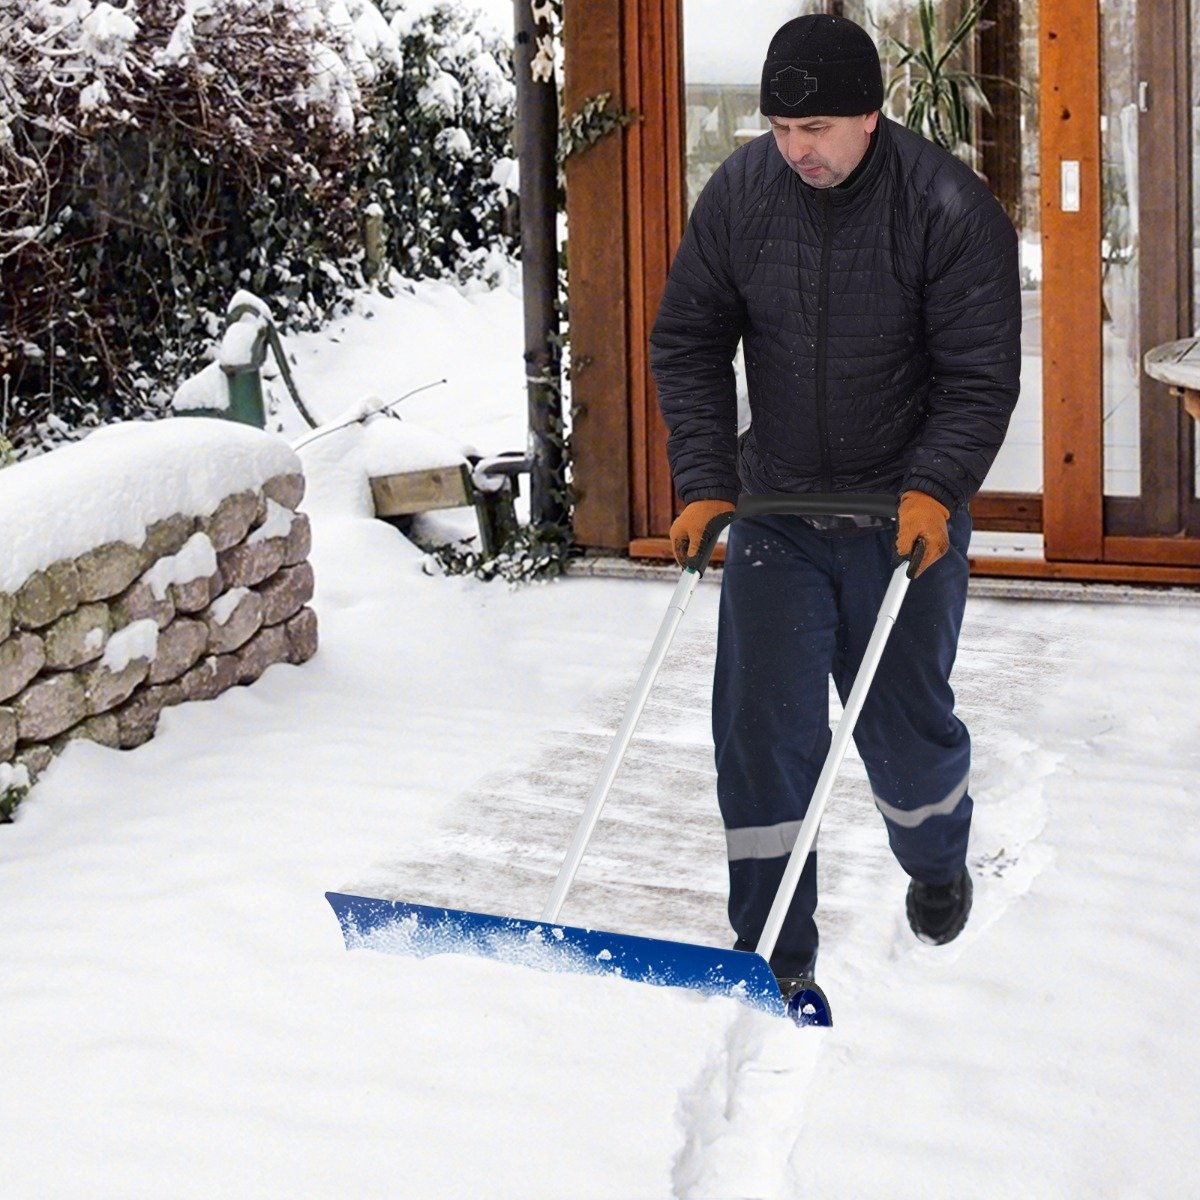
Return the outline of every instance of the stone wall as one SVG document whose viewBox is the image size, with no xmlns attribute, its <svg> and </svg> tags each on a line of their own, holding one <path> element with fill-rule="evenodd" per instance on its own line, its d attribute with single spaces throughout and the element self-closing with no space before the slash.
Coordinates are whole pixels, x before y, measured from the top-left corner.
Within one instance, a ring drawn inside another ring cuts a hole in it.
<svg viewBox="0 0 1200 1200">
<path fill-rule="evenodd" d="M 86 738 L 114 748 L 130 749 L 152 738 L 162 708 L 187 701 L 211 699 L 234 685 L 253 683 L 272 663 L 303 663 L 317 651 L 317 621 L 309 606 L 315 580 L 308 559 L 311 542 L 309 520 L 298 508 L 304 493 L 303 475 L 289 472 L 266 479 L 262 486 L 229 494 L 206 516 L 176 514 L 146 525 L 142 544 L 114 540 L 31 573 L 17 589 L 0 592 L 0 819 L 6 818 L 38 776 L 71 739 Z"/>
</svg>

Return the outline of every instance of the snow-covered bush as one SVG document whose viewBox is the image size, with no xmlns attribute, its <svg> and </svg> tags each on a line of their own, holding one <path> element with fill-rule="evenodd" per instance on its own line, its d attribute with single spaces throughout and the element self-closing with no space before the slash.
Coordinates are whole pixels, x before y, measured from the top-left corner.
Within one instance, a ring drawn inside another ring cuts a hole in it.
<svg viewBox="0 0 1200 1200">
<path fill-rule="evenodd" d="M 485 265 L 488 247 L 515 250 L 517 234 L 509 208 L 509 175 L 505 169 L 514 159 L 511 138 L 515 98 L 511 54 L 504 41 L 480 31 L 480 24 L 464 5 L 444 4 L 414 21 L 399 0 L 381 0 L 403 48 L 403 69 L 385 76 L 377 89 L 373 111 L 377 124 L 360 175 L 361 186 L 382 206 L 391 235 L 390 262 L 406 277 L 470 273 Z"/>
<path fill-rule="evenodd" d="M 373 198 L 382 203 L 389 226 L 392 264 L 411 276 L 462 272 L 499 236 L 507 193 L 493 178 L 495 161 L 510 155 L 511 73 L 505 46 L 478 37 L 471 16 L 457 5 L 440 6 L 415 19 L 398 0 L 381 9 L 371 0 L 127 0 L 122 8 L 101 0 L 5 0 L 0 9 L 0 365 L 8 400 L 1 430 L 23 456 L 95 424 L 161 410 L 177 382 L 199 366 L 231 294 L 243 286 L 269 299 L 283 326 L 308 327 L 325 318 L 362 279 L 361 212 Z"/>
</svg>

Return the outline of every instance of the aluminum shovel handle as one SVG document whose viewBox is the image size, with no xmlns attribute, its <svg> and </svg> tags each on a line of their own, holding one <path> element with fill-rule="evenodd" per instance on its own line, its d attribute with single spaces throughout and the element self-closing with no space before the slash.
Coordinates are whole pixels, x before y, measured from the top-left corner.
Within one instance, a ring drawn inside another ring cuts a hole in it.
<svg viewBox="0 0 1200 1200">
<path fill-rule="evenodd" d="M 802 515 L 869 515 L 895 520 L 898 506 L 893 496 L 843 493 L 802 495 L 780 494 L 740 497 L 735 509 L 713 519 L 706 528 L 698 552 L 689 558 L 669 604 L 653 646 L 573 838 L 540 918 L 545 921 L 556 921 L 583 858 L 662 663 L 721 532 L 736 518 L 776 513 Z M 869 672 L 867 667 L 890 605 L 894 610 L 886 627 L 889 632 L 908 584 L 904 563 L 900 565 L 885 598 L 884 606 L 845 711 L 854 717 L 839 724 L 835 748 L 844 731 L 846 744 L 886 638 L 885 630 Z M 785 888 L 784 914 L 798 883 L 799 868 L 792 879 L 786 874 L 774 907 L 779 907 Z M 821 781 L 829 774 L 828 792 L 845 751 L 844 743 L 830 773 L 828 762 Z M 808 843 L 810 849 L 820 817 L 815 798 L 808 815 L 816 813 Z M 799 834 L 803 838 L 810 825 L 807 817 Z M 778 927 L 769 943 L 772 951 L 779 932 Z M 766 932 L 759 948 L 766 944 Z"/>
<path fill-rule="evenodd" d="M 686 560 L 686 566 L 701 575 L 707 567 L 720 535 L 732 521 L 744 517 L 783 514 L 810 516 L 872 516 L 894 521 L 897 517 L 898 503 L 895 497 L 888 495 L 852 493 L 817 494 L 786 494 L 744 495 L 739 497 L 735 509 L 714 518 L 706 527 L 698 551 Z"/>
</svg>

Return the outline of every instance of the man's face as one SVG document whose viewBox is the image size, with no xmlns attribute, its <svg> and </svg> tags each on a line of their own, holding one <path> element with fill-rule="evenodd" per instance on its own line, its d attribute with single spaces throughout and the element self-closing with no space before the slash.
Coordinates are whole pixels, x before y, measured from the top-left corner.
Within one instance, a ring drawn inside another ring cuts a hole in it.
<svg viewBox="0 0 1200 1200">
<path fill-rule="evenodd" d="M 809 185 L 816 188 L 829 188 L 841 183 L 847 178 L 864 157 L 879 116 L 878 111 L 860 116 L 816 116 L 797 118 L 770 116 L 769 119 L 777 147 L 791 168 Z"/>
</svg>

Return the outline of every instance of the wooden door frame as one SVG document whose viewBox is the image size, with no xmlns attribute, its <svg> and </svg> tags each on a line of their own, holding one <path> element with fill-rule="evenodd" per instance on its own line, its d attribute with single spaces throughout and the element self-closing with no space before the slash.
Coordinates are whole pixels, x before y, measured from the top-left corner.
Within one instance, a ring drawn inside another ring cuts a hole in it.
<svg viewBox="0 0 1200 1200">
<path fill-rule="evenodd" d="M 607 94 L 616 108 L 634 114 L 632 124 L 568 160 L 566 165 L 570 279 L 574 471 L 577 496 L 574 519 L 576 540 L 584 546 L 621 551 L 672 522 L 674 499 L 665 447 L 666 434 L 650 375 L 648 337 L 673 255 L 683 233 L 683 102 L 681 66 L 681 0 L 589 0 L 588 5 L 564 5 L 565 105 L 567 115 L 579 111 L 588 99 Z"/>
<path fill-rule="evenodd" d="M 1102 463 L 1101 206 L 1100 199 L 1101 157 L 1098 62 L 1100 41 L 1099 6 L 1090 0 L 1039 0 L 1040 145 L 1043 284 L 1043 532 L 1047 561 L 1100 563 L 1103 559 Z M 1063 163 L 1079 164 L 1079 212 L 1062 211 Z"/>
<path fill-rule="evenodd" d="M 566 105 L 568 115 L 596 94 L 609 93 L 618 107 L 638 113 L 632 125 L 567 161 L 572 340 L 577 541 L 585 547 L 669 559 L 667 530 L 675 510 L 661 418 L 647 361 L 649 329 L 684 222 L 682 0 L 589 0 L 588 5 L 565 5 Z M 1100 257 L 1100 147 L 1098 62 L 1100 26 L 1095 0 L 1039 0 L 1043 282 L 1044 495 L 990 494 L 978 496 L 972 507 L 980 527 L 1044 532 L 1046 561 L 973 559 L 972 570 L 981 575 L 1200 584 L 1200 540 L 1104 536 Z M 1081 163 L 1081 203 L 1079 212 L 1062 212 L 1059 181 L 1063 159 Z M 1094 319 L 1078 322 L 1080 294 L 1094 296 Z"/>
</svg>

